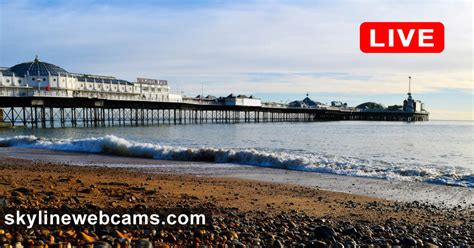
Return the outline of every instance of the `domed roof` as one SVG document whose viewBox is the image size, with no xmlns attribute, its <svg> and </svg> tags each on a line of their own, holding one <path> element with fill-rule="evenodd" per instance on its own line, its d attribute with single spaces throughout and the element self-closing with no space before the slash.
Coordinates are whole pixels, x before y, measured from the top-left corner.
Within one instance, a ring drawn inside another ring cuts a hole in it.
<svg viewBox="0 0 474 248">
<path fill-rule="evenodd" d="M 386 108 L 382 105 L 378 103 L 372 102 L 366 102 L 361 104 L 355 107 L 358 109 L 369 110 L 382 110 Z"/>
<path fill-rule="evenodd" d="M 69 73 L 64 69 L 58 66 L 48 63 L 40 61 L 39 60 L 37 56 L 36 56 L 35 60 L 31 62 L 27 62 L 18 64 L 9 68 L 10 72 L 11 71 L 16 74 L 14 75 L 21 76 L 30 75 L 41 76 L 45 76 L 52 75 L 56 76 L 60 74 L 65 75 Z"/>
</svg>

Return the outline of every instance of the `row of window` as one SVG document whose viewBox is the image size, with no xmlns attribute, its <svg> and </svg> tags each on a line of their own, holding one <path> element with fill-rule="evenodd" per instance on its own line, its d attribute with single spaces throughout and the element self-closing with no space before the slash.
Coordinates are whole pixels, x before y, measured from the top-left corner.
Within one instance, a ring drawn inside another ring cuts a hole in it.
<svg viewBox="0 0 474 248">
<path fill-rule="evenodd" d="M 10 83 L 10 79 L 8 77 L 6 80 L 7 83 Z M 20 79 L 17 80 L 18 83 L 22 83 L 22 80 Z M 33 76 L 32 81 L 37 81 L 36 78 L 35 79 Z M 53 81 L 55 82 L 58 80 L 55 78 L 53 78 Z M 42 78 L 42 82 L 43 81 L 46 81 L 46 78 Z M 64 82 L 64 79 L 61 81 Z M 39 79 L 40 80 L 41 82 L 41 79 Z"/>
<path fill-rule="evenodd" d="M 157 88 L 159 89 L 155 89 L 155 93 L 156 91 L 161 92 L 161 89 Z M 10 83 L 10 79 L 6 79 L 6 82 L 9 83 Z M 82 88 L 85 86 L 82 84 L 81 83 L 80 88 Z M 18 83 L 20 83 L 23 81 L 19 80 L 18 79 Z M 115 86 L 113 90 L 117 90 L 117 89 Z M 100 84 L 98 88 L 101 89 L 101 88 Z M 120 90 L 124 90 L 123 88 Z M 92 87 L 87 87 L 90 88 Z"/>
<path fill-rule="evenodd" d="M 158 89 L 158 91 L 161 91 L 161 88 L 150 88 L 144 87 L 145 90 L 152 89 Z M 10 79 L 8 77 L 6 80 L 7 83 L 10 83 Z M 20 79 L 17 80 L 18 83 L 22 83 L 22 80 Z M 53 78 L 53 81 L 55 82 L 58 80 L 55 78 Z M 33 76 L 32 81 L 36 81 L 36 77 L 35 79 Z M 46 78 L 42 78 L 42 81 L 46 81 Z M 83 84 L 81 84 L 80 87 L 83 87 Z M 100 83 L 99 85 L 99 89 L 101 87 Z M 64 79 L 62 79 L 62 82 L 64 82 Z"/>
<path fill-rule="evenodd" d="M 152 91 L 151 92 L 162 92 L 162 88 L 155 88 L 151 88 Z M 10 79 L 8 77 L 6 80 L 6 83 L 10 83 Z M 20 80 L 19 78 L 17 82 L 21 84 L 22 82 L 21 78 Z M 83 88 L 84 86 L 84 84 L 80 84 L 80 88 Z M 167 89 L 165 88 L 164 87 L 163 92 L 167 92 Z M 100 89 L 102 88 L 101 85 L 98 85 L 98 89 Z M 56 78 L 53 78 L 54 83 L 55 82 L 57 81 Z M 46 81 L 46 78 L 42 78 L 42 81 Z M 33 77 L 32 80 L 35 81 L 36 81 L 36 78 Z M 113 87 L 114 89 L 112 90 L 116 90 L 118 88 L 114 87 Z M 150 89 L 145 88 L 145 91 L 147 91 Z M 64 82 L 64 79 L 62 79 L 62 82 Z M 124 90 L 123 88 L 120 90 Z M 89 86 L 88 88 L 90 88 Z M 154 89 L 154 91 L 152 90 Z"/>
<path fill-rule="evenodd" d="M 48 78 L 44 78 L 38 79 L 34 77 L 30 79 L 32 79 L 32 81 L 38 81 L 36 80 L 42 81 L 46 81 L 47 79 Z M 8 77 L 6 80 L 7 83 L 10 83 L 11 81 Z M 18 83 L 22 83 L 22 79 L 18 79 L 17 81 Z M 55 78 L 51 79 L 54 81 L 52 82 L 56 82 L 58 80 Z M 63 82 L 65 82 L 65 79 L 60 80 Z"/>
</svg>

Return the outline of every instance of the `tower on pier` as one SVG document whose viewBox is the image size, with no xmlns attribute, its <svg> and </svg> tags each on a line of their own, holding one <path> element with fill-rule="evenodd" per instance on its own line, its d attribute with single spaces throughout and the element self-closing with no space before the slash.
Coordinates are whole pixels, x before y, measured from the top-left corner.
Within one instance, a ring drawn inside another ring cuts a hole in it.
<svg viewBox="0 0 474 248">
<path fill-rule="evenodd" d="M 408 77 L 409 81 L 408 88 L 408 92 L 407 94 L 408 96 L 406 100 L 404 100 L 403 105 L 403 111 L 406 112 L 420 112 L 424 111 L 424 105 L 421 101 L 415 100 L 413 99 L 411 91 L 411 81 L 412 77 L 410 76 Z"/>
</svg>

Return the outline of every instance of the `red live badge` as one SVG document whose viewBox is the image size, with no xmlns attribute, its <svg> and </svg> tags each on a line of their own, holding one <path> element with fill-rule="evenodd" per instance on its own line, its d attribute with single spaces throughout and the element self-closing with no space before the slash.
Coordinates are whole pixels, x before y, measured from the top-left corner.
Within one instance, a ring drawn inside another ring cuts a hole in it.
<svg viewBox="0 0 474 248">
<path fill-rule="evenodd" d="M 360 25 L 360 48 L 362 52 L 367 53 L 441 53 L 444 49 L 444 25 L 439 22 L 365 22 Z"/>
</svg>

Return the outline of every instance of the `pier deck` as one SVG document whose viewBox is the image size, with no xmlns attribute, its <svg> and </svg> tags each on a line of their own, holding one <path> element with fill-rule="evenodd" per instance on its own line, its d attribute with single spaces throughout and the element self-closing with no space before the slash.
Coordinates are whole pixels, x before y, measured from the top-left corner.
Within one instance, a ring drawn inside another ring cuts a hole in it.
<svg viewBox="0 0 474 248">
<path fill-rule="evenodd" d="M 203 104 L 180 102 L 162 102 L 96 99 L 87 98 L 47 97 L 10 97 L 0 96 L 0 108 L 4 108 L 3 121 L 9 123 L 13 126 L 38 127 L 95 127 L 137 125 L 201 123 L 221 123 L 303 121 L 333 121 L 354 120 L 377 121 L 426 121 L 430 118 L 428 112 L 416 113 L 397 111 L 355 111 L 340 109 L 283 108 L 272 107 L 230 106 L 218 104 Z"/>
</svg>

